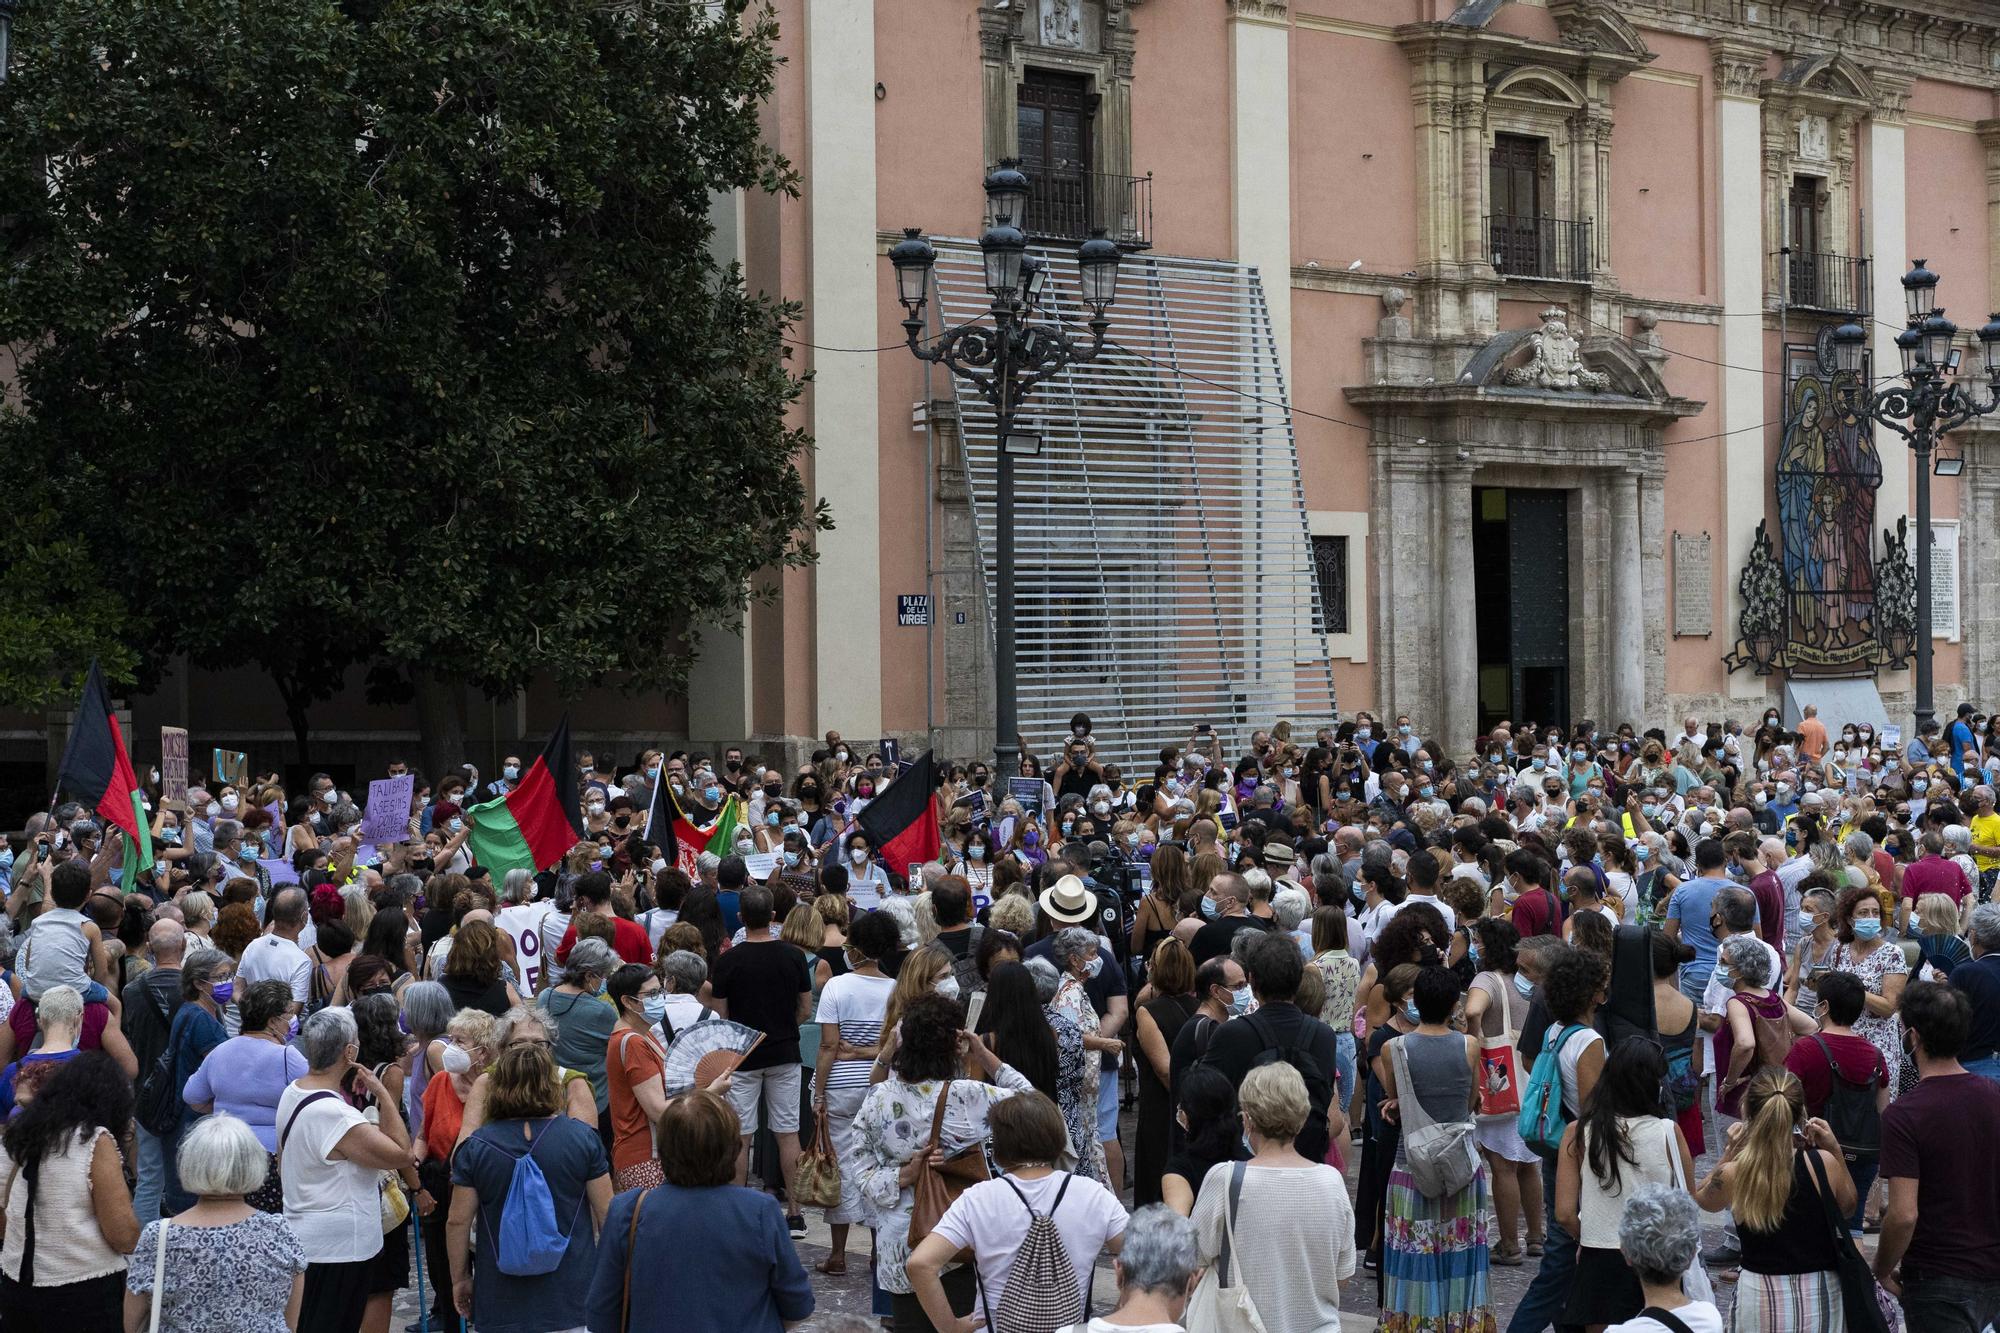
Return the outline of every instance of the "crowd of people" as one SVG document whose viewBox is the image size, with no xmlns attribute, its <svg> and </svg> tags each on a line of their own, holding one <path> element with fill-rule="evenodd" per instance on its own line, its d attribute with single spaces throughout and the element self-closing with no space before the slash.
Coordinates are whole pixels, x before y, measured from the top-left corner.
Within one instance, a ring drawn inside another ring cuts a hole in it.
<svg viewBox="0 0 2000 1333">
<path fill-rule="evenodd" d="M 643 751 L 629 767 L 579 756 L 581 836 L 556 866 L 494 874 L 471 856 L 467 807 L 506 795 L 523 767 L 417 776 L 406 838 L 364 843 L 360 808 L 331 776 L 210 785 L 169 808 L 150 784 L 157 863 L 127 883 L 121 837 L 72 802 L 33 817 L 0 855 L 9 929 L 0 940 L 0 1330 L 388 1330 L 398 1292 L 420 1289 L 423 1326 L 493 1333 L 780 1330 L 814 1314 L 817 1287 L 798 1247 L 824 1222 L 824 1279 L 865 1265 L 874 1309 L 860 1329 L 1311 1333 L 1335 1328 L 1362 1283 L 1386 1333 L 1721 1332 L 1801 1333 L 1894 1326 L 1979 1333 L 2000 1314 L 2000 1155 L 1973 1148 L 2000 1139 L 2000 724 L 1970 707 L 1913 737 L 1806 716 L 1653 728 L 1500 724 L 1453 746 L 1363 714 L 1305 737 L 1279 722 L 1232 757 L 1205 727 L 1130 774 L 1104 759 L 1082 714 L 1057 755 L 912 767 L 835 735 L 789 774 L 746 752 Z M 858 817 L 913 774 L 935 772 L 938 856 L 892 865 Z M 646 819 L 660 782 L 692 826 L 737 813 L 688 871 Z M 1495 1267 L 1535 1269 L 1511 1313 L 1494 1300 Z M 1116 1296 L 1093 1280 L 1109 1254 Z"/>
</svg>

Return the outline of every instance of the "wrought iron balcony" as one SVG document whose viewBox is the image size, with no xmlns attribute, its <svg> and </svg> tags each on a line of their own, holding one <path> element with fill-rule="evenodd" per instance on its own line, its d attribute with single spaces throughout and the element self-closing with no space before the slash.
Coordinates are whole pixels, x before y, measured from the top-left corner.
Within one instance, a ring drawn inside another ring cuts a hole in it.
<svg viewBox="0 0 2000 1333">
<path fill-rule="evenodd" d="M 1099 227 L 1125 251 L 1150 249 L 1152 224 L 1151 175 L 1136 177 L 1063 169 L 1029 169 L 1030 192 L 1024 229 L 1033 239 L 1075 241 L 1089 237 Z"/>
<path fill-rule="evenodd" d="M 1488 249 L 1494 267 L 1501 275 L 1585 282 L 1590 279 L 1593 264 L 1592 227 L 1591 221 L 1560 219 L 1548 216 L 1492 215 L 1487 217 Z"/>
<path fill-rule="evenodd" d="M 1872 315 L 1869 261 L 1861 257 L 1795 251 L 1780 256 L 1787 282 L 1785 300 L 1789 306 L 1866 318 Z"/>
</svg>

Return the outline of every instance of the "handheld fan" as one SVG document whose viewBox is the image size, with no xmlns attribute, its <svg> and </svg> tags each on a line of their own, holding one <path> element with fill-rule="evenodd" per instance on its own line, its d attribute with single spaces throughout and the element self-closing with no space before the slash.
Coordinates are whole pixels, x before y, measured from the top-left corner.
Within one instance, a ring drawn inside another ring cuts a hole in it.
<svg viewBox="0 0 2000 1333">
<path fill-rule="evenodd" d="M 735 1070 L 764 1037 L 763 1032 L 736 1022 L 713 1018 L 691 1025 L 677 1035 L 667 1050 L 663 1071 L 665 1090 L 671 1095 L 706 1087 L 724 1074 Z"/>
</svg>

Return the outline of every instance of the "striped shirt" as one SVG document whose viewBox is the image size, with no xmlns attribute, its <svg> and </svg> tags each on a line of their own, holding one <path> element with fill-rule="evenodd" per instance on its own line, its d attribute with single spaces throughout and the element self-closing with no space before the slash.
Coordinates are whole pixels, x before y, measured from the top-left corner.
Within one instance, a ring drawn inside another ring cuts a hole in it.
<svg viewBox="0 0 2000 1333">
<path fill-rule="evenodd" d="M 831 979 L 821 993 L 814 1021 L 823 1024 L 838 1023 L 841 1042 L 862 1048 L 876 1045 L 882 1036 L 882 1022 L 896 981 L 886 976 L 869 976 L 850 972 Z M 869 1082 L 871 1060 L 838 1060 L 831 1066 L 827 1089 L 865 1088 Z"/>
</svg>

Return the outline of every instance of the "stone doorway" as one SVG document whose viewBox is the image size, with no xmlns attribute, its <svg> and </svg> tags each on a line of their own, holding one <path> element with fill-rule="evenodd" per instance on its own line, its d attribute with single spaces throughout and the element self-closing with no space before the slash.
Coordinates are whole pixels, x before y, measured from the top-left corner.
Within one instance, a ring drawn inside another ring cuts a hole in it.
<svg viewBox="0 0 2000 1333">
<path fill-rule="evenodd" d="M 1572 711 L 1569 566 L 1570 493 L 1566 490 L 1526 487 L 1474 486 L 1471 490 L 1474 599 L 1477 630 L 1478 729 L 1482 732 L 1501 719 L 1567 725 Z"/>
</svg>

